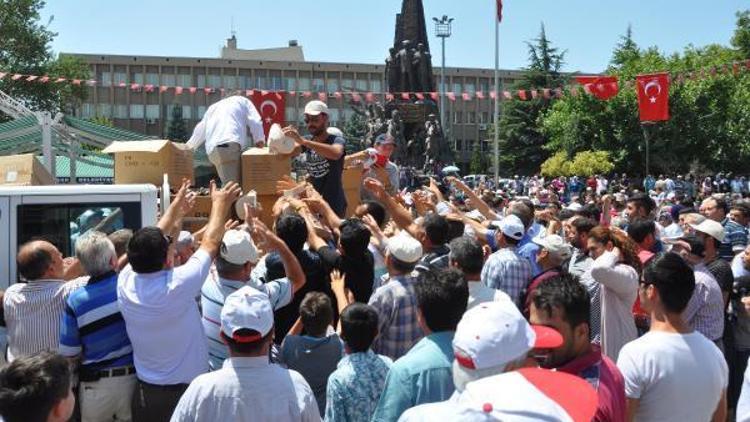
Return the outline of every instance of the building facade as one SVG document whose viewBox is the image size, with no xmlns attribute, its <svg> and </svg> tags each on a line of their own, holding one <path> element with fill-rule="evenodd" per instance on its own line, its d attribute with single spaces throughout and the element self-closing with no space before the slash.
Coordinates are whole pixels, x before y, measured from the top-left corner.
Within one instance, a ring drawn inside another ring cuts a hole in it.
<svg viewBox="0 0 750 422">
<path fill-rule="evenodd" d="M 66 53 L 81 59 L 90 65 L 92 78 L 98 83 L 89 87 L 88 97 L 77 112 L 81 118 L 107 117 L 116 127 L 165 138 L 173 107 L 180 107 L 189 133 L 211 104 L 221 99 L 221 91 L 254 89 L 273 91 L 296 91 L 295 95 L 285 94 L 285 117 L 288 124 L 302 125 L 302 111 L 306 102 L 316 98 L 319 92 L 328 93 L 327 102 L 331 112 L 331 124 L 342 128 L 354 113 L 348 95 L 338 98 L 333 93 L 340 92 L 375 93 L 378 101 L 384 101 L 384 65 L 374 64 L 333 63 L 304 61 L 301 48 L 293 41 L 288 48 L 265 50 L 274 54 L 264 54 L 264 50 L 238 50 L 233 36 L 222 49 L 221 58 L 200 58 L 82 54 Z M 488 93 L 494 90 L 494 69 L 445 68 L 445 91 L 456 93 L 456 101 L 446 100 L 446 129 L 449 140 L 455 148 L 457 163 L 466 165 L 477 148 L 481 153 L 492 152 L 488 129 L 492 123 L 494 104 Z M 499 73 L 506 88 L 523 76 L 521 71 L 503 70 Z M 178 96 L 172 88 L 161 93 L 160 86 L 183 87 L 183 92 Z M 439 86 L 440 67 L 435 69 L 435 80 Z M 304 98 L 301 92 L 312 92 L 312 98 Z M 470 94 L 470 100 L 463 100 L 462 93 Z M 484 93 L 483 98 L 478 98 L 476 92 Z M 189 92 L 188 87 L 196 88 L 194 93 Z M 147 85 L 156 89 L 146 89 Z M 208 91 L 203 88 L 215 88 Z"/>
</svg>

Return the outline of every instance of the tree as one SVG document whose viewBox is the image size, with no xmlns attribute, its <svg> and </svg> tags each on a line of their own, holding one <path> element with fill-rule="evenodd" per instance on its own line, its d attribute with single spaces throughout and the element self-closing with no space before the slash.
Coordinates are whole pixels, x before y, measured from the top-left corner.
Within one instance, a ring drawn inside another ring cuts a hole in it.
<svg viewBox="0 0 750 422">
<path fill-rule="evenodd" d="M 541 96 L 527 101 L 515 100 L 505 102 L 499 126 L 500 169 L 507 173 L 530 174 L 537 171 L 549 154 L 543 147 L 547 141 L 546 135 L 539 131 L 539 117 L 551 106 L 551 100 Z M 532 43 L 527 43 L 529 52 L 529 65 L 523 78 L 511 89 L 522 90 L 559 87 L 565 84 L 565 77 L 560 73 L 563 65 L 565 52 L 560 52 L 547 37 L 542 23 L 539 37 Z M 490 129 L 489 137 L 493 138 L 496 127 Z"/>
<path fill-rule="evenodd" d="M 2 0 L 0 4 L 0 68 L 5 72 L 32 75 L 48 75 L 54 78 L 61 77 L 85 80 L 89 78 L 88 66 L 79 60 L 68 57 L 62 57 L 55 60 L 49 45 L 57 34 L 47 29 L 52 19 L 45 25 L 40 23 L 40 11 L 46 3 L 41 0 Z M 52 112 L 67 111 L 86 96 L 85 86 L 64 86 L 52 83 L 28 83 L 24 81 L 13 81 L 7 78 L 0 81 L 0 90 L 24 102 L 26 106 L 34 110 L 43 110 Z M 10 118 L 0 113 L 0 121 Z"/>
<path fill-rule="evenodd" d="M 103 116 L 97 116 L 89 120 L 92 122 L 102 126 L 113 127 L 114 127 L 114 124 L 110 118 Z"/>
<path fill-rule="evenodd" d="M 625 34 L 621 36 L 620 41 L 616 46 L 610 63 L 610 68 L 618 69 L 636 60 L 640 57 L 640 51 L 637 45 L 633 39 L 632 27 L 629 23 Z"/>
<path fill-rule="evenodd" d="M 469 166 L 469 170 L 471 174 L 483 174 L 485 171 L 485 163 L 482 155 L 479 148 L 475 148 L 472 154 L 471 159 Z"/>
<path fill-rule="evenodd" d="M 345 123 L 343 132 L 346 140 L 346 153 L 349 154 L 363 150 L 366 146 L 364 144 L 364 138 L 366 134 L 366 126 L 364 118 L 357 113 L 352 113 Z"/>
<path fill-rule="evenodd" d="M 167 134 L 167 139 L 178 142 L 183 142 L 187 141 L 188 137 L 182 112 L 182 107 L 180 104 L 174 103 L 171 110 L 171 117 L 169 123 Z"/>
<path fill-rule="evenodd" d="M 741 59 L 750 58 L 750 10 L 744 10 L 746 11 L 737 12 L 736 15 L 737 19 L 736 23 L 737 27 L 731 40 L 731 45 L 736 49 L 737 49 Z"/>
</svg>

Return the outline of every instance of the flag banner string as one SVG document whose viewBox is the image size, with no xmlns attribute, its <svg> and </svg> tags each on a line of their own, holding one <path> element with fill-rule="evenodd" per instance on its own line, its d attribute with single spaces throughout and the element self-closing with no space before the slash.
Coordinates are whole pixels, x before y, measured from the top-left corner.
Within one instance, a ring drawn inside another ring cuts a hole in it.
<svg viewBox="0 0 750 422">
<path fill-rule="evenodd" d="M 223 95 L 228 91 L 239 91 L 250 97 L 259 94 L 265 95 L 272 93 L 278 97 L 285 95 L 307 98 L 316 98 L 322 101 L 332 98 L 339 100 L 347 99 L 354 103 L 373 103 L 379 100 L 393 101 L 397 98 L 407 101 L 415 100 L 422 101 L 428 97 L 436 102 L 442 95 L 451 102 L 462 101 L 482 100 L 486 99 L 492 101 L 499 99 L 503 101 L 515 100 L 554 99 L 566 96 L 577 96 L 582 92 L 606 100 L 616 95 L 621 87 L 632 88 L 636 86 L 635 80 L 619 82 L 614 75 L 570 75 L 575 82 L 565 86 L 523 89 L 517 90 L 503 90 L 498 94 L 496 90 L 467 92 L 385 92 L 363 91 L 329 91 L 291 90 L 239 89 L 220 87 L 173 86 L 121 81 L 105 84 L 93 79 L 80 79 L 43 75 L 34 75 L 0 71 L 0 82 L 70 84 L 75 86 L 129 89 L 134 92 L 141 92 L 162 94 L 170 91 L 179 96 L 187 92 L 194 95 L 201 92 L 206 95 L 219 94 Z M 681 84 L 691 81 L 702 80 L 722 75 L 738 75 L 743 72 L 750 71 L 750 60 L 743 60 L 710 67 L 678 72 L 655 72 L 640 76 L 667 73 L 673 84 Z"/>
</svg>

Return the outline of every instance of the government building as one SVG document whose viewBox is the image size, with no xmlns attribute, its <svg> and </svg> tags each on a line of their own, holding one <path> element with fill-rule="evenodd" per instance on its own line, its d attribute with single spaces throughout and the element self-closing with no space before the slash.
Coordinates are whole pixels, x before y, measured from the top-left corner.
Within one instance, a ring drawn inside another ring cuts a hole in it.
<svg viewBox="0 0 750 422">
<path fill-rule="evenodd" d="M 237 49 L 237 37 L 232 36 L 221 50 L 219 58 L 139 56 L 65 53 L 61 55 L 78 57 L 90 65 L 92 78 L 98 82 L 89 88 L 88 97 L 77 112 L 81 118 L 107 117 L 118 127 L 158 137 L 166 137 L 173 107 L 181 107 L 189 134 L 202 117 L 208 106 L 221 99 L 221 90 L 261 90 L 285 92 L 285 117 L 287 124 L 302 125 L 302 111 L 306 102 L 318 98 L 318 93 L 325 93 L 331 113 L 331 125 L 342 128 L 354 113 L 349 96 L 334 93 L 360 93 L 363 102 L 367 92 L 375 93 L 377 101 L 384 101 L 384 64 L 331 63 L 306 61 L 302 48 L 296 41 L 290 41 L 288 47 L 256 50 Z M 454 92 L 455 102 L 445 98 L 446 118 L 445 127 L 449 143 L 455 147 L 457 163 L 465 167 L 476 148 L 483 153 L 493 151 L 488 130 L 492 122 L 494 103 L 489 94 L 494 88 L 494 69 L 452 68 L 445 69 L 445 91 Z M 506 88 L 523 76 L 521 71 L 501 70 L 500 75 Z M 179 96 L 174 89 L 160 90 L 160 86 L 184 88 Z M 440 66 L 434 69 L 436 85 L 440 83 Z M 303 97 L 302 92 L 311 92 L 310 98 Z M 470 96 L 468 100 L 462 99 L 464 92 Z M 476 92 L 484 93 L 480 99 Z"/>
</svg>

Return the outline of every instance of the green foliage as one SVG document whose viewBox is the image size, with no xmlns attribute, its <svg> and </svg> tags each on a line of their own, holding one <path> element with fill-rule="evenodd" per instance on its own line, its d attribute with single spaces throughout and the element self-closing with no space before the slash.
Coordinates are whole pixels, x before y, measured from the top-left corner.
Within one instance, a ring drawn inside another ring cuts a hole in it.
<svg viewBox="0 0 750 422">
<path fill-rule="evenodd" d="M 637 45 L 633 39 L 632 30 L 632 26 L 628 25 L 626 32 L 621 38 L 614 51 L 610 64 L 613 67 L 620 68 L 637 60 L 640 58 L 640 51 Z"/>
<path fill-rule="evenodd" d="M 103 116 L 96 116 L 96 117 L 89 119 L 92 123 L 95 123 L 102 126 L 113 127 L 114 127 L 114 123 L 113 122 L 110 118 Z"/>
<path fill-rule="evenodd" d="M 750 58 L 750 10 L 744 10 L 746 11 L 737 12 L 737 27 L 731 41 L 733 47 L 738 50 L 741 58 Z"/>
<path fill-rule="evenodd" d="M 541 167 L 541 171 L 542 175 L 551 177 L 576 175 L 581 176 L 588 176 L 596 174 L 606 174 L 612 171 L 614 166 L 610 159 L 608 151 L 584 151 L 577 153 L 571 161 L 566 152 L 560 151 L 552 156 L 543 163 Z"/>
<path fill-rule="evenodd" d="M 85 80 L 89 78 L 89 67 L 80 60 L 68 57 L 55 59 L 49 45 L 57 34 L 47 29 L 49 22 L 45 25 L 40 23 L 40 11 L 46 3 L 41 0 L 2 0 L 0 4 L 0 70 L 4 72 L 34 75 L 51 75 L 53 82 L 55 77 L 61 77 Z M 0 82 L 0 89 L 12 96 L 21 100 L 32 110 L 60 111 L 69 112 L 80 104 L 81 100 L 85 98 L 85 86 L 72 86 L 68 84 L 42 83 L 29 83 L 22 81 L 13 81 L 6 78 Z M 0 112 L 0 122 L 9 118 Z"/>
<path fill-rule="evenodd" d="M 167 131 L 167 139 L 178 142 L 187 142 L 188 136 L 182 112 L 182 106 L 176 103 L 172 105 L 169 124 Z"/>
<path fill-rule="evenodd" d="M 499 167 L 504 174 L 516 173 L 529 174 L 536 172 L 549 154 L 543 147 L 548 141 L 547 136 L 540 131 L 539 119 L 551 105 L 553 101 L 540 97 L 526 101 L 516 100 L 504 102 L 503 109 L 499 124 L 499 146 L 500 152 Z M 560 52 L 547 37 L 542 23 L 539 36 L 533 43 L 527 43 L 529 51 L 529 65 L 523 78 L 511 89 L 552 88 L 564 85 L 566 79 L 560 72 L 563 65 L 565 52 Z M 491 127 L 487 138 L 493 139 L 496 127 Z"/>
<path fill-rule="evenodd" d="M 549 153 L 563 152 L 570 157 L 583 150 L 608 151 L 616 172 L 645 173 L 645 148 L 644 129 L 639 122 L 636 89 L 631 85 L 623 85 L 627 81 L 635 81 L 635 75 L 667 70 L 673 74 L 689 72 L 703 68 L 718 67 L 716 74 L 700 73 L 698 78 L 683 81 L 673 79 L 670 86 L 670 120 L 648 127 L 650 138 L 650 172 L 683 172 L 697 165 L 714 170 L 739 171 L 750 157 L 750 72 L 742 68 L 737 75 L 732 68 L 723 66 L 738 58 L 737 50 L 717 44 L 699 48 L 690 45 L 680 54 L 664 55 L 655 48 L 633 51 L 632 34 L 626 34 L 616 50 L 608 72 L 620 77 L 620 93 L 606 102 L 583 93 L 558 100 L 539 118 L 540 130 L 547 139 L 544 147 Z"/>
<path fill-rule="evenodd" d="M 483 155 L 480 151 L 481 148 L 477 147 L 473 151 L 470 162 L 469 167 L 470 174 L 481 174 L 485 173 L 486 167 L 485 159 Z"/>
<path fill-rule="evenodd" d="M 561 151 L 556 153 L 546 160 L 544 162 L 541 166 L 541 174 L 546 177 L 569 176 L 571 175 L 571 166 L 572 162 L 570 161 L 568 155 L 563 151 Z"/>
<path fill-rule="evenodd" d="M 349 119 L 345 123 L 343 131 L 346 141 L 346 153 L 349 154 L 360 151 L 366 148 L 364 144 L 364 138 L 366 134 L 366 123 L 363 117 L 357 113 L 353 113 Z"/>
</svg>

